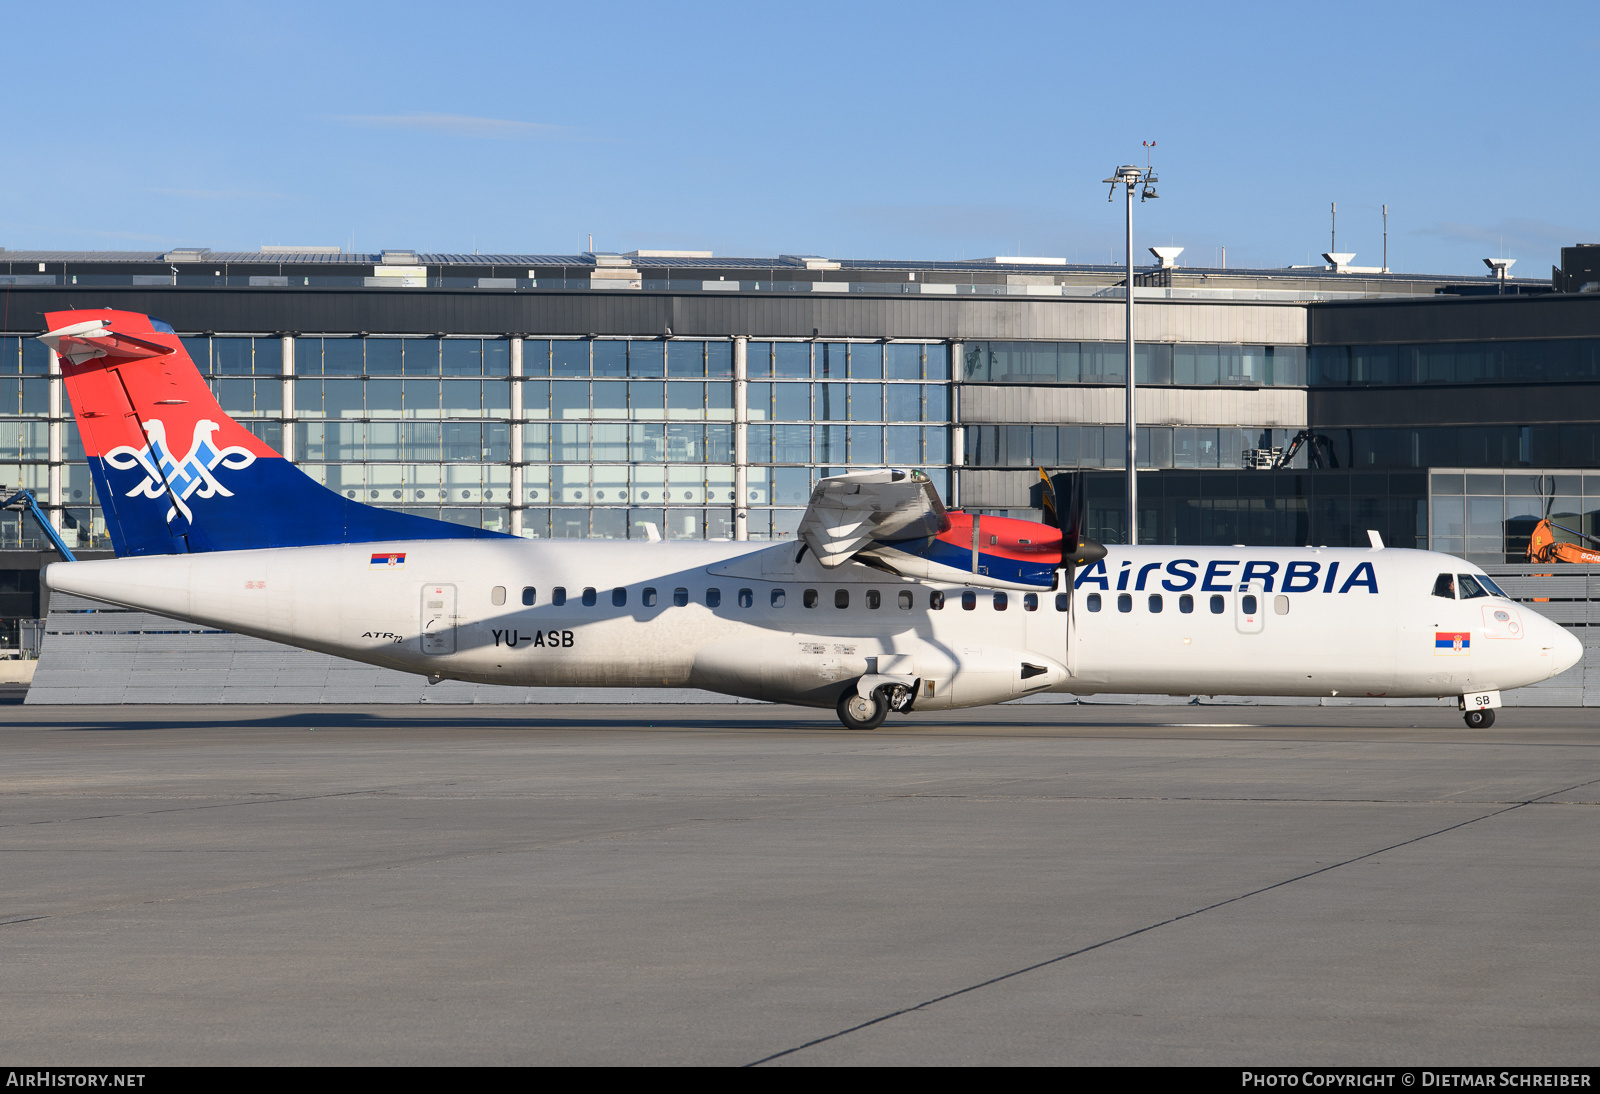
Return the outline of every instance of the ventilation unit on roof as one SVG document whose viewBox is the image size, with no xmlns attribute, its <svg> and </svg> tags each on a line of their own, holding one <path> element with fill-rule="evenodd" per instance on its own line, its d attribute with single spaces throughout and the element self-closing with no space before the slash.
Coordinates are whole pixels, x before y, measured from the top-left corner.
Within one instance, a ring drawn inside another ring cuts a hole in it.
<svg viewBox="0 0 1600 1094">
<path fill-rule="evenodd" d="M 1351 261 L 1355 257 L 1355 253 L 1341 253 L 1328 252 L 1321 255 L 1332 267 L 1334 272 L 1340 274 L 1380 274 L 1386 271 L 1381 267 L 1361 267 L 1352 265 Z"/>
<path fill-rule="evenodd" d="M 162 259 L 168 262 L 193 261 L 206 261 L 211 252 L 210 248 L 193 247 L 191 248 L 177 248 L 163 254 Z"/>
<path fill-rule="evenodd" d="M 801 265 L 810 270 L 835 270 L 840 268 L 840 263 L 820 256 L 810 255 L 780 255 L 780 260 Z"/>
<path fill-rule="evenodd" d="M 385 265 L 416 265 L 418 261 L 415 250 L 394 250 L 386 249 L 381 252 L 381 263 Z"/>
</svg>

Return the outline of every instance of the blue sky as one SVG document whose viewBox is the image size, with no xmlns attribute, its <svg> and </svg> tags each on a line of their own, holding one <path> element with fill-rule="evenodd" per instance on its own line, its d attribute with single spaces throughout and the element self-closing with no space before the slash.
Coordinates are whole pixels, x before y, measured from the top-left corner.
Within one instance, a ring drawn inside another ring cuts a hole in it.
<svg viewBox="0 0 1600 1094">
<path fill-rule="evenodd" d="M 1020 3 L 590 4 L 74 4 L 71 11 L 4 0 L 13 89 L 0 131 L 0 245 L 12 249 L 147 249 L 183 245 L 252 250 L 266 243 L 453 251 L 567 253 L 587 249 L 697 247 L 721 254 L 956 259 L 1016 253 L 1103 262 L 1121 258 L 1121 213 L 1099 181 L 1153 140 L 1162 198 L 1137 209 L 1135 246 L 1182 244 L 1186 264 L 1275 267 L 1315 260 L 1329 245 L 1329 202 L 1338 202 L 1339 248 L 1374 266 L 1382 260 L 1381 204 L 1390 206 L 1389 265 L 1401 272 L 1484 273 L 1483 256 L 1516 257 L 1516 273 L 1546 277 L 1562 243 L 1600 241 L 1593 71 L 1600 65 L 1600 8 L 1593 4 L 1046 4 Z"/>
</svg>

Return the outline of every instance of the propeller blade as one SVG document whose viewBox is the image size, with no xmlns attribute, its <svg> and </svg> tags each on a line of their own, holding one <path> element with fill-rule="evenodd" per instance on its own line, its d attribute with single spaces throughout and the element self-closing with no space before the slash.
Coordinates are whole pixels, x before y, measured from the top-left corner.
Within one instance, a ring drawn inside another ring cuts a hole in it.
<svg viewBox="0 0 1600 1094">
<path fill-rule="evenodd" d="M 1057 495 L 1053 481 L 1041 465 L 1038 469 L 1042 483 L 1041 496 L 1041 506 L 1046 517 L 1045 523 L 1058 528 L 1062 528 Z"/>
</svg>

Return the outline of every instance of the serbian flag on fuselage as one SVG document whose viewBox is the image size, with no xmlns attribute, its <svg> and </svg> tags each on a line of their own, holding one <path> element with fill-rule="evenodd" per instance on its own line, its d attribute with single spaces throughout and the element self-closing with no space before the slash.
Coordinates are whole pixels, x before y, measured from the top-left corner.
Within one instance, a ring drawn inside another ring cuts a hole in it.
<svg viewBox="0 0 1600 1094">
<path fill-rule="evenodd" d="M 391 553 L 372 553 L 370 560 L 369 568 L 404 568 L 406 556 L 405 552 L 393 552 Z"/>
<path fill-rule="evenodd" d="M 1437 631 L 1435 638 L 1435 651 L 1436 655 L 1446 654 L 1453 655 L 1470 653 L 1470 631 Z"/>
</svg>

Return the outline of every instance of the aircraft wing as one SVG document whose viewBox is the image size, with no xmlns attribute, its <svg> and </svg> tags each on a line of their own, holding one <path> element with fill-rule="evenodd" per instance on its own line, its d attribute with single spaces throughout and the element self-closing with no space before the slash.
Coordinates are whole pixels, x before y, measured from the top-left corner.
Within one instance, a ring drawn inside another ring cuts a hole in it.
<svg viewBox="0 0 1600 1094">
<path fill-rule="evenodd" d="M 928 477 L 921 472 L 896 469 L 856 471 L 818 481 L 797 532 L 824 568 L 838 567 L 872 544 L 925 539 L 949 530 L 953 525 Z"/>
</svg>

